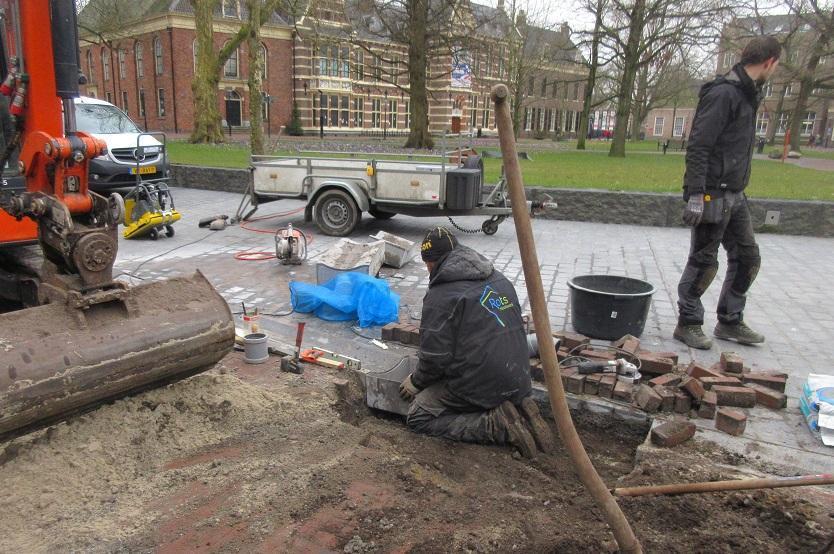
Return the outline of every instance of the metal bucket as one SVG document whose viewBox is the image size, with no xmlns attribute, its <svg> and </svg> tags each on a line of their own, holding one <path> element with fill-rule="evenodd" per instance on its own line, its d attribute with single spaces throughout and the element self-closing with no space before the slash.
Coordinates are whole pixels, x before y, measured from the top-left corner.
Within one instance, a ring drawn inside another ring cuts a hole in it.
<svg viewBox="0 0 834 554">
<path fill-rule="evenodd" d="M 209 369 L 233 348 L 235 334 L 233 318 L 229 307 L 199 270 L 191 277 L 181 277 L 140 285 L 126 290 L 111 301 L 79 307 L 54 303 L 0 315 L 0 441 L 21 434 L 96 406 L 108 400 L 178 380 Z"/>
</svg>

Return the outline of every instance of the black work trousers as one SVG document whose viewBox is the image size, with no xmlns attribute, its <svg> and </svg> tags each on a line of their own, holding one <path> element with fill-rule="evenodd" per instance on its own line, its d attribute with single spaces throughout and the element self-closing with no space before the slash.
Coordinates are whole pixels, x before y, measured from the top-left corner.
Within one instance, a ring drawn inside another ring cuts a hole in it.
<svg viewBox="0 0 834 554">
<path fill-rule="evenodd" d="M 736 324 L 742 321 L 746 300 L 746 295 L 758 272 L 761 262 L 759 250 L 755 240 L 750 213 L 746 197 L 743 193 L 725 193 L 724 200 L 727 207 L 720 222 L 713 224 L 702 223 L 692 228 L 690 254 L 678 286 L 679 325 L 702 325 L 704 321 L 704 307 L 700 299 L 713 280 L 719 267 L 718 258 L 718 247 L 722 244 L 727 253 L 728 266 L 717 309 L 718 321 L 729 324 Z"/>
</svg>

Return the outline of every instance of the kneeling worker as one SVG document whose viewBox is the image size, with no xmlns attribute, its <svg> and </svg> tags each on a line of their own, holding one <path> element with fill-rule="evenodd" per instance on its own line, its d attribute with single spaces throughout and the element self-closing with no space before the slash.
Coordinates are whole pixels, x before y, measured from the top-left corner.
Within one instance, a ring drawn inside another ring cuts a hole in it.
<svg viewBox="0 0 834 554">
<path fill-rule="evenodd" d="M 493 268 L 492 263 L 470 248 L 461 245 L 447 228 L 437 227 L 428 232 L 421 246 L 421 254 L 430 274 L 429 288 L 424 298 L 420 331 L 419 367 L 401 383 L 400 392 L 404 399 L 412 401 L 406 423 L 413 431 L 464 442 L 504 444 L 512 444 L 526 457 L 535 457 L 538 447 L 545 453 L 553 452 L 554 437 L 531 397 L 528 347 L 519 302 L 513 286 L 503 274 Z"/>
</svg>

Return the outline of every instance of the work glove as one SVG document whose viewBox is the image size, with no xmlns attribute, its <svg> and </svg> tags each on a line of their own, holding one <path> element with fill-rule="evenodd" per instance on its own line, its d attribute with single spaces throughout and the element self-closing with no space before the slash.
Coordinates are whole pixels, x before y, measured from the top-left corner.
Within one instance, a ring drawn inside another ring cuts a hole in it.
<svg viewBox="0 0 834 554">
<path fill-rule="evenodd" d="M 400 397 L 404 400 L 409 402 L 413 400 L 416 395 L 421 391 L 413 384 L 411 374 L 400 384 L 399 391 Z"/>
<path fill-rule="evenodd" d="M 689 198 L 682 217 L 684 223 L 690 226 L 697 226 L 702 220 L 704 209 L 704 194 L 692 194 Z"/>
</svg>

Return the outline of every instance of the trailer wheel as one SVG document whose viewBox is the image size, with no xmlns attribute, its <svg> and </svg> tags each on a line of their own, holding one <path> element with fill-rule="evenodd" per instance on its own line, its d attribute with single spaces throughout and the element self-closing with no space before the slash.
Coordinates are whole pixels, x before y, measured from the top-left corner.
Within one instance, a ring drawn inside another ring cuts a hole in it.
<svg viewBox="0 0 834 554">
<path fill-rule="evenodd" d="M 392 212 L 380 211 L 374 208 L 370 208 L 369 213 L 375 218 L 381 220 L 386 220 L 390 219 L 396 215 L 396 213 Z"/>
<path fill-rule="evenodd" d="M 490 219 L 485 221 L 482 225 L 482 231 L 487 235 L 492 235 L 496 233 L 498 229 L 500 221 L 494 220 L 495 219 Z"/>
<path fill-rule="evenodd" d="M 323 233 L 332 236 L 347 236 L 354 230 L 361 218 L 361 213 L 353 199 L 347 192 L 339 189 L 332 189 L 322 193 L 315 203 L 314 212 L 317 225 Z"/>
</svg>

